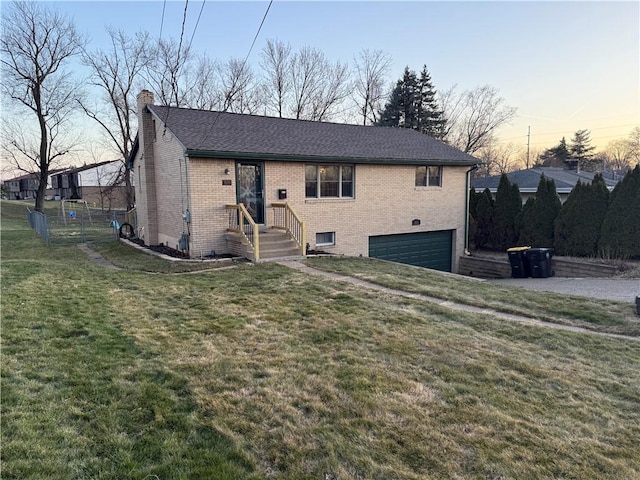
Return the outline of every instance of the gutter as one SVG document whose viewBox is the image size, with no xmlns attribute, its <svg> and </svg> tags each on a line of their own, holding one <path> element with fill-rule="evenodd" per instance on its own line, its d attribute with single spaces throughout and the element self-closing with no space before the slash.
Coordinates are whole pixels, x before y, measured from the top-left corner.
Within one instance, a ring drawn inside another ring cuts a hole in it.
<svg viewBox="0 0 640 480">
<path fill-rule="evenodd" d="M 232 159 L 249 160 L 271 160 L 289 162 L 327 162 L 347 164 L 385 164 L 408 165 L 418 165 L 428 163 L 431 165 L 448 166 L 466 166 L 474 164 L 475 159 L 458 161 L 454 160 L 431 159 L 425 158 L 378 158 L 312 155 L 297 155 L 272 153 L 223 151 L 211 150 L 185 149 L 185 155 L 192 158 Z"/>
<path fill-rule="evenodd" d="M 468 256 L 470 255 L 469 246 L 469 240 L 468 236 L 469 226 L 469 201 L 470 179 L 470 173 L 478 169 L 480 165 L 476 162 L 470 169 L 466 171 L 465 180 L 465 217 L 464 240 L 464 255 Z"/>
</svg>

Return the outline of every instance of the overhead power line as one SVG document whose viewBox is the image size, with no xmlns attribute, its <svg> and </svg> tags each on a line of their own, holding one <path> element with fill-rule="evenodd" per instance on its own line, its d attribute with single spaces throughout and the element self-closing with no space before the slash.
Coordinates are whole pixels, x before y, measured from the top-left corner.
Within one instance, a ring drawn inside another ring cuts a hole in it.
<svg viewBox="0 0 640 480">
<path fill-rule="evenodd" d="M 165 12 L 166 4 L 166 0 L 164 0 L 163 5 L 163 7 L 161 21 L 159 36 L 160 39 L 162 36 L 163 27 Z"/>
<path fill-rule="evenodd" d="M 202 4 L 196 23 L 191 37 L 189 42 L 188 49 L 190 49 L 192 43 L 196 33 L 199 23 L 204 7 L 206 0 L 203 0 Z"/>
<path fill-rule="evenodd" d="M 241 69 L 241 73 L 243 72 L 247 61 L 256 42 L 263 25 L 269 12 L 271 6 L 274 0 L 270 0 L 261 22 L 255 35 L 252 42 L 248 52 L 243 62 Z M 207 134 L 212 131 L 212 130 L 220 116 L 220 112 L 219 110 Z M 232 86 L 235 87 L 235 85 Z"/>
</svg>

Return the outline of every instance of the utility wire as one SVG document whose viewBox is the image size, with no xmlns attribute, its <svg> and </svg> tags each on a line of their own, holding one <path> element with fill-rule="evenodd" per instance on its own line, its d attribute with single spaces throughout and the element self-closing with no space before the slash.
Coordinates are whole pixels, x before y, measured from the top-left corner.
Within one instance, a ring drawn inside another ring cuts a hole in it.
<svg viewBox="0 0 640 480">
<path fill-rule="evenodd" d="M 196 23 L 191 37 L 189 43 L 188 49 L 190 49 L 192 43 L 195 36 L 196 31 L 198 27 L 199 23 L 204 7 L 206 0 L 203 0 L 202 4 Z"/>
<path fill-rule="evenodd" d="M 185 5 L 184 9 L 181 29 L 181 33 L 176 57 L 176 67 L 180 66 L 180 55 L 182 51 L 182 44 L 184 36 L 185 26 L 187 14 L 188 6 L 188 0 L 185 0 Z M 163 137 L 165 136 L 167 127 L 167 122 L 169 117 L 170 109 L 170 105 L 168 105 L 164 123 Z M 172 93 L 176 93 L 176 107 L 179 107 L 178 103 L 177 92 Z M 172 87 L 177 88 L 177 86 L 175 85 Z"/>
<path fill-rule="evenodd" d="M 256 33 L 254 37 L 248 52 L 244 60 L 241 68 L 240 73 L 244 72 L 244 69 L 247 61 L 256 42 L 262 27 L 265 21 L 271 6 L 274 0 L 270 0 L 270 1 L 264 15 Z M 208 135 L 213 129 L 219 118 L 222 112 L 218 111 L 216 116 L 213 122 L 209 128 L 205 137 L 205 141 Z M 232 85 L 232 89 L 235 89 L 235 83 L 236 79 L 234 79 L 234 85 Z"/>
<path fill-rule="evenodd" d="M 165 13 L 166 1 L 167 0 L 164 0 L 163 5 L 162 15 L 161 22 L 159 37 L 160 39 L 162 36 L 163 26 Z"/>
</svg>

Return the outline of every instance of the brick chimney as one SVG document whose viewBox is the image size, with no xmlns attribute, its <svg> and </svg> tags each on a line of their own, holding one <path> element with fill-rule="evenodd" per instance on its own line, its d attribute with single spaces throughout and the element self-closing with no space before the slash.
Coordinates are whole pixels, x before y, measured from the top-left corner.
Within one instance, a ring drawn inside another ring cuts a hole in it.
<svg viewBox="0 0 640 480">
<path fill-rule="evenodd" d="M 136 172 L 140 193 L 138 203 L 138 222 L 143 229 L 144 242 L 148 245 L 154 245 L 158 243 L 158 210 L 156 189 L 155 160 L 155 150 L 156 128 L 155 121 L 146 106 L 154 104 L 154 97 L 152 92 L 148 90 L 142 90 L 137 97 L 138 134 L 140 158 L 140 163 Z"/>
</svg>

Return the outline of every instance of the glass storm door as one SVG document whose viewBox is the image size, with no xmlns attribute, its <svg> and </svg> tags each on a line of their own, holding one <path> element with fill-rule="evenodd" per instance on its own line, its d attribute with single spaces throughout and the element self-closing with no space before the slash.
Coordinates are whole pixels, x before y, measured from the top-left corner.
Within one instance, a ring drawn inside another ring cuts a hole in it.
<svg viewBox="0 0 640 480">
<path fill-rule="evenodd" d="M 256 223 L 260 224 L 264 224 L 263 167 L 263 163 L 251 163 L 237 162 L 236 169 L 237 180 L 236 184 L 237 188 L 237 203 L 242 203 Z"/>
</svg>

